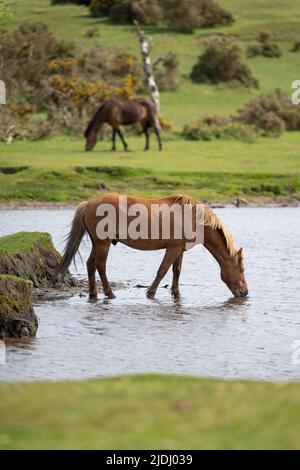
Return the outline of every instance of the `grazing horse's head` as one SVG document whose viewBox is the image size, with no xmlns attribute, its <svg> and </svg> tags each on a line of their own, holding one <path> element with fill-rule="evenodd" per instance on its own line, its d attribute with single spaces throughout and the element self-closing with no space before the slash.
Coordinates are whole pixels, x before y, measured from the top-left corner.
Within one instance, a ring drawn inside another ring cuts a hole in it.
<svg viewBox="0 0 300 470">
<path fill-rule="evenodd" d="M 248 294 L 248 287 L 247 282 L 244 275 L 244 264 L 243 260 L 242 247 L 236 255 L 228 259 L 222 264 L 221 269 L 221 277 L 223 281 L 228 287 L 234 295 L 236 297 L 246 297 Z"/>
<path fill-rule="evenodd" d="M 93 129 L 89 130 L 87 129 L 84 135 L 85 139 L 86 137 L 86 141 L 85 150 L 87 151 L 91 151 L 94 147 L 97 141 L 97 131 Z"/>
<path fill-rule="evenodd" d="M 106 104 L 108 103 L 103 103 L 100 107 L 88 124 L 88 125 L 84 133 L 84 136 L 86 139 L 85 151 L 91 151 L 94 147 L 97 141 L 97 136 L 100 128 L 103 123 L 104 123 L 105 119 L 105 114 Z"/>
</svg>

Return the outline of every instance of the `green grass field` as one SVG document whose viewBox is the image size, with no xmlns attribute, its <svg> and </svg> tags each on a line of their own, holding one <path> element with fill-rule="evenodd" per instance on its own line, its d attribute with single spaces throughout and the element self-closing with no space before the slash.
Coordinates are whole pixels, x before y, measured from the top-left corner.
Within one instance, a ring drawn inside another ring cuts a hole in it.
<svg viewBox="0 0 300 470">
<path fill-rule="evenodd" d="M 179 449 L 300 449 L 299 417 L 300 401 L 299 384 L 278 384 L 247 382 L 229 382 L 178 376 L 131 376 L 80 382 L 15 384 L 0 384 L 0 449 Z"/>
<path fill-rule="evenodd" d="M 300 197 L 299 156 L 297 149 L 298 133 L 287 133 L 277 139 L 262 139 L 258 142 L 249 144 L 237 141 L 195 142 L 169 140 L 165 142 L 165 151 L 159 152 L 153 142 L 154 151 L 146 152 L 140 150 L 143 144 L 142 138 L 128 138 L 132 152 L 126 153 L 121 150 L 115 153 L 110 152 L 110 142 L 104 141 L 99 143 L 93 152 L 87 153 L 83 151 L 83 142 L 77 139 L 59 138 L 50 141 L 36 142 L 17 142 L 11 145 L 1 144 L 0 149 L 4 149 L 0 158 L 0 202 L 4 203 L 33 202 L 57 202 L 72 203 L 96 196 L 101 190 L 153 196 L 164 195 L 177 192 L 190 194 L 202 200 L 232 202 L 239 196 L 251 200 L 263 202 L 275 198 L 290 200 Z M 286 154 L 286 159 L 282 159 L 282 154 Z"/>
<path fill-rule="evenodd" d="M 0 203 L 61 202 L 74 202 L 96 195 L 101 188 L 147 195 L 157 195 L 180 191 L 192 194 L 200 199 L 229 202 L 238 196 L 257 201 L 271 200 L 275 197 L 287 201 L 299 199 L 300 151 L 300 132 L 285 133 L 278 139 L 261 139 L 253 143 L 231 141 L 191 142 L 173 138 L 165 141 L 165 150 L 161 153 L 157 152 L 154 140 L 151 152 L 145 153 L 140 150 L 144 144 L 143 137 L 128 139 L 134 153 L 124 154 L 121 150 L 114 155 L 109 152 L 110 142 L 99 142 L 93 154 L 83 153 L 83 139 L 56 138 L 51 141 L 0 143 Z M 152 40 L 152 56 L 155 60 L 160 54 L 173 50 L 178 56 L 183 77 L 180 89 L 176 92 L 167 92 L 161 94 L 161 113 L 178 128 L 204 115 L 216 113 L 232 114 L 252 97 L 271 91 L 279 87 L 290 93 L 292 81 L 299 79 L 299 54 L 290 52 L 293 42 L 300 38 L 299 24 L 300 14 L 297 0 L 291 0 L 288 7 L 281 1 L 267 2 L 260 0 L 220 0 L 221 5 L 230 10 L 236 18 L 235 24 L 229 27 L 199 30 L 191 34 L 181 34 L 165 28 L 145 27 Z M 256 34 L 263 27 L 271 30 L 283 51 L 282 57 L 277 59 L 253 58 L 249 63 L 260 83 L 260 90 L 193 84 L 186 78 L 203 47 L 201 40 L 203 36 L 216 31 L 226 32 L 244 48 L 255 39 Z M 33 0 L 29 5 L 22 0 L 9 0 L 13 15 L 9 28 L 24 20 L 46 22 L 59 37 L 77 42 L 79 49 L 86 49 L 96 43 L 114 52 L 124 49 L 139 58 L 137 38 L 128 25 L 113 25 L 104 19 L 93 19 L 84 6 L 64 5 L 51 6 L 49 0 Z M 84 37 L 85 30 L 94 26 L 99 26 L 100 37 L 89 39 Z M 3 173 L 7 167 L 29 167 L 20 172 L 8 175 Z M 100 167 L 95 170 L 87 167 Z"/>
</svg>

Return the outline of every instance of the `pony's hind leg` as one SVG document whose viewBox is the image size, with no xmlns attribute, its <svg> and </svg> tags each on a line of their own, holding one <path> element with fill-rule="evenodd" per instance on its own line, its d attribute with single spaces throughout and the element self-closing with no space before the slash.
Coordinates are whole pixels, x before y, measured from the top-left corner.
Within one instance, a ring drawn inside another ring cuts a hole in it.
<svg viewBox="0 0 300 470">
<path fill-rule="evenodd" d="M 179 279 L 181 271 L 182 262 L 183 258 L 183 253 L 181 253 L 176 259 L 173 264 L 173 279 L 171 289 L 171 293 L 174 297 L 175 298 L 179 298 L 180 294 L 179 287 Z"/>
<path fill-rule="evenodd" d="M 154 131 L 155 133 L 157 138 L 158 144 L 159 151 L 160 150 L 162 150 L 162 144 L 160 135 L 160 131 L 158 125 L 156 124 L 153 125 Z"/>
<path fill-rule="evenodd" d="M 95 260 L 96 252 L 94 246 L 91 251 L 90 255 L 87 261 L 87 267 L 89 286 L 89 295 L 90 299 L 97 298 L 97 293 L 96 278 L 95 273 L 96 275 L 96 267 Z"/>
<path fill-rule="evenodd" d="M 147 297 L 150 298 L 154 298 L 157 289 L 159 285 L 159 284 L 168 271 L 171 266 L 180 254 L 182 251 L 182 247 L 173 247 L 171 248 L 167 248 L 163 259 L 156 276 L 153 282 L 147 291 Z"/>
<path fill-rule="evenodd" d="M 115 298 L 115 296 L 110 285 L 106 275 L 106 263 L 110 247 L 111 241 L 112 240 L 106 240 L 108 241 L 103 241 L 97 245 L 96 250 L 96 267 L 100 276 L 105 296 L 109 298 Z"/>
<path fill-rule="evenodd" d="M 150 145 L 149 130 L 149 126 L 145 125 L 143 129 L 143 131 L 145 135 L 146 142 L 145 143 L 144 151 L 146 151 L 150 149 Z"/>
</svg>

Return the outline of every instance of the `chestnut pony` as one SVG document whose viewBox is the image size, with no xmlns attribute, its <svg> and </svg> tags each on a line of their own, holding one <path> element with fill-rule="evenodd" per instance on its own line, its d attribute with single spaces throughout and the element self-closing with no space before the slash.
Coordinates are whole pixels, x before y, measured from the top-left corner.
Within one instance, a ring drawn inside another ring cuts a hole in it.
<svg viewBox="0 0 300 470">
<path fill-rule="evenodd" d="M 184 252 L 186 248 L 186 239 L 175 239 L 172 230 L 170 238 L 162 238 L 161 233 L 157 239 L 135 239 L 128 237 L 120 240 L 118 233 L 120 233 L 118 225 L 116 225 L 116 232 L 112 238 L 101 239 L 97 228 L 99 221 L 104 219 L 96 213 L 99 207 L 113 207 L 119 219 L 120 201 L 120 195 L 112 193 L 106 193 L 94 199 L 81 203 L 77 209 L 72 224 L 71 230 L 67 238 L 67 244 L 60 264 L 57 269 L 56 276 L 65 275 L 79 248 L 82 239 L 87 231 L 92 242 L 92 250 L 87 262 L 87 268 L 89 283 L 89 294 L 91 298 L 97 298 L 97 291 L 95 274 L 97 269 L 101 279 L 105 295 L 110 298 L 115 297 L 106 275 L 106 263 L 111 243 L 116 244 L 117 240 L 132 248 L 143 250 L 152 250 L 165 249 L 165 255 L 154 280 L 147 291 L 147 296 L 153 299 L 159 284 L 171 266 L 173 267 L 173 279 L 171 292 L 174 297 L 179 297 L 179 280 Z M 209 207 L 202 205 L 203 211 L 204 247 L 210 252 L 220 265 L 221 277 L 235 297 L 245 297 L 249 294 L 247 284 L 244 274 L 244 267 L 242 249 L 236 250 L 232 237 L 225 226 Z M 156 204 L 172 206 L 176 203 L 181 205 L 188 204 L 195 208 L 198 202 L 188 196 L 176 195 L 158 199 L 137 198 L 128 196 L 126 200 L 128 209 L 136 203 L 144 205 L 149 215 L 151 209 L 151 205 Z M 128 210 L 126 215 L 128 224 L 130 218 Z"/>
<path fill-rule="evenodd" d="M 160 127 L 154 103 L 142 99 L 138 99 L 123 101 L 115 99 L 112 99 L 103 103 L 90 121 L 84 134 L 86 141 L 85 151 L 89 151 L 93 149 L 97 141 L 97 135 L 101 127 L 105 123 L 111 124 L 112 130 L 112 151 L 116 151 L 116 137 L 118 134 L 123 144 L 125 152 L 129 149 L 119 125 L 125 125 L 134 124 L 139 122 L 142 126 L 142 131 L 145 135 L 146 139 L 146 144 L 144 150 L 148 150 L 150 147 L 150 142 L 149 131 L 151 127 L 154 129 L 158 142 L 159 150 L 162 150 L 162 145 L 160 135 Z"/>
</svg>

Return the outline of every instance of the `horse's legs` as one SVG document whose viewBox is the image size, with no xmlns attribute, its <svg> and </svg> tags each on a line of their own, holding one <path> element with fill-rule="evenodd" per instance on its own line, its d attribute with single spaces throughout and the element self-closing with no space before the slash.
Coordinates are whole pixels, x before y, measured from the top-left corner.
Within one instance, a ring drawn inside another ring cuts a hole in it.
<svg viewBox="0 0 300 470">
<path fill-rule="evenodd" d="M 87 268 L 89 284 L 89 297 L 92 298 L 97 298 L 97 290 L 95 272 L 96 274 L 96 267 L 95 260 L 96 252 L 94 246 L 93 246 L 89 257 L 87 261 Z"/>
<path fill-rule="evenodd" d="M 164 257 L 160 266 L 157 272 L 157 274 L 153 282 L 147 291 L 147 297 L 150 298 L 154 298 L 157 289 L 159 284 L 168 271 L 172 264 L 180 254 L 182 250 L 182 247 L 174 247 L 170 248 L 167 248 Z"/>
<path fill-rule="evenodd" d="M 150 146 L 149 133 L 149 128 L 146 124 L 145 127 L 143 129 L 145 135 L 146 141 L 145 147 L 144 150 L 145 151 L 149 150 Z"/>
<path fill-rule="evenodd" d="M 128 150 L 128 146 L 120 129 L 121 128 L 117 128 L 116 131 L 118 134 L 123 144 L 125 152 L 126 151 Z"/>
<path fill-rule="evenodd" d="M 106 264 L 107 258 L 109 251 L 111 240 L 107 240 L 109 241 L 104 241 L 100 243 L 98 242 L 96 249 L 96 267 L 99 273 L 102 283 L 104 293 L 106 297 L 111 298 L 115 298 L 115 297 L 112 290 L 106 275 Z"/>
<path fill-rule="evenodd" d="M 155 124 L 153 125 L 154 131 L 155 133 L 157 138 L 159 150 L 162 150 L 162 144 L 161 140 L 159 126 L 158 128 L 157 124 Z"/>
<path fill-rule="evenodd" d="M 115 151 L 116 149 L 116 134 L 117 132 L 115 128 L 113 126 L 112 131 L 112 149 L 110 150 Z"/>
<path fill-rule="evenodd" d="M 183 253 L 181 253 L 176 259 L 173 264 L 173 279 L 171 289 L 171 294 L 176 298 L 180 297 L 179 286 L 179 279 L 181 271 L 182 262 L 183 258 Z"/>
</svg>

